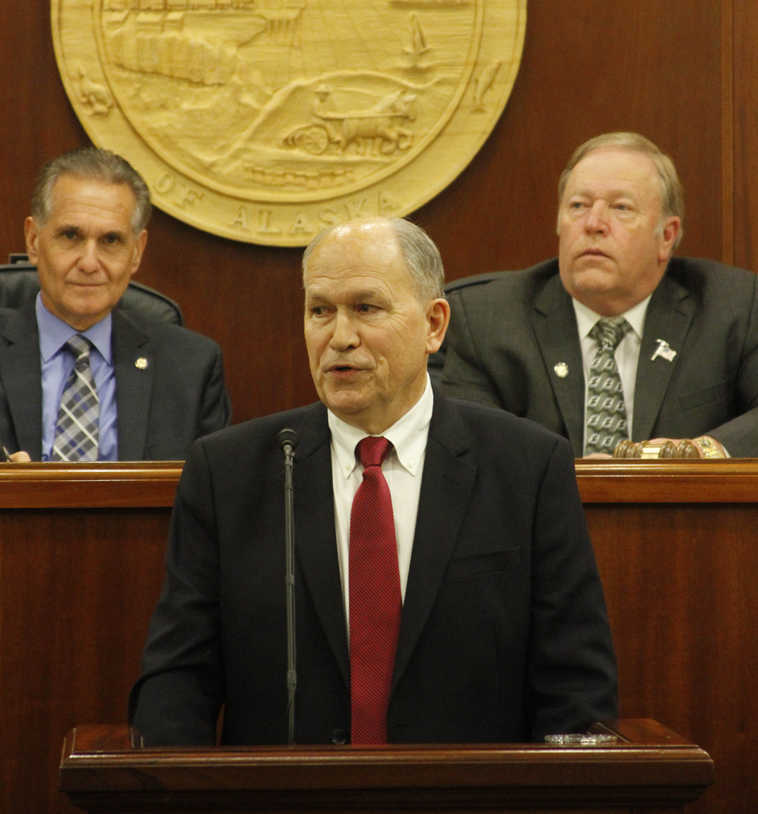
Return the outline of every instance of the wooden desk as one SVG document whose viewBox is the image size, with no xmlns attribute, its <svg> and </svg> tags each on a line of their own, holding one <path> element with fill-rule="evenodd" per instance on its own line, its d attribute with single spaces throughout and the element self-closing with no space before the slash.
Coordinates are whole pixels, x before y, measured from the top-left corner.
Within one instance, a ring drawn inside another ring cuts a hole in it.
<svg viewBox="0 0 758 814">
<path fill-rule="evenodd" d="M 80 465 L 52 464 L 0 465 L 0 812 L 71 812 L 75 810 L 58 791 L 57 767 L 63 734 L 76 723 L 126 720 L 127 694 L 136 676 L 148 621 L 162 582 L 164 542 L 180 468 L 176 463 L 131 465 L 115 464 Z"/>
<path fill-rule="evenodd" d="M 58 789 L 57 771 L 62 738 L 76 724 L 125 721 L 127 694 L 137 674 L 147 624 L 162 582 L 164 545 L 179 468 L 176 464 L 118 464 L 87 466 L 2 464 L 0 468 L 0 700 L 0 811 L 74 812 Z M 716 763 L 716 782 L 691 809 L 692 814 L 752 814 L 758 795 L 758 773 L 755 769 L 758 659 L 758 461 L 723 461 L 680 463 L 579 461 L 578 480 L 606 592 L 620 668 L 621 714 L 625 717 L 656 718 L 707 750 Z"/>
<path fill-rule="evenodd" d="M 693 814 L 750 814 L 758 808 L 758 639 L 758 460 L 728 460 L 724 461 L 664 462 L 632 461 L 613 463 L 577 461 L 578 481 L 605 590 L 619 666 L 621 714 L 625 717 L 655 717 L 704 747 L 712 756 L 717 767 L 715 785 L 692 808 Z"/>
</svg>

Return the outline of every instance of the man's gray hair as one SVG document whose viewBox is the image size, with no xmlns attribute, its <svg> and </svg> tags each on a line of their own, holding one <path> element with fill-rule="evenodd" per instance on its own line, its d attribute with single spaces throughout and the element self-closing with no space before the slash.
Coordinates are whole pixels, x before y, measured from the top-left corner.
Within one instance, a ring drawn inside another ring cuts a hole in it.
<svg viewBox="0 0 758 814">
<path fill-rule="evenodd" d="M 424 229 L 404 218 L 377 218 L 366 220 L 386 223 L 392 230 L 414 284 L 418 298 L 423 301 L 446 296 L 444 292 L 445 276 L 443 263 L 439 250 Z M 326 237 L 345 224 L 335 224 L 324 229 L 315 236 L 304 251 L 302 259 L 302 269 L 304 274 L 311 253 Z"/>
<path fill-rule="evenodd" d="M 650 140 L 637 132 L 618 131 L 601 134 L 588 140 L 576 148 L 560 176 L 558 187 L 558 201 L 560 207 L 569 174 L 580 161 L 593 151 L 611 148 L 618 148 L 641 153 L 648 156 L 655 165 L 661 186 L 662 217 L 677 216 L 680 220 L 680 228 L 673 249 L 679 244 L 683 235 L 684 213 L 684 195 L 682 186 L 672 159 L 664 153 Z"/>
<path fill-rule="evenodd" d="M 132 219 L 132 228 L 135 234 L 139 234 L 147 225 L 152 211 L 148 187 L 143 179 L 127 160 L 112 151 L 91 147 L 83 147 L 60 155 L 43 166 L 36 180 L 31 202 L 31 214 L 40 225 L 46 222 L 51 213 L 53 189 L 58 179 L 64 175 L 74 175 L 82 178 L 98 180 L 110 184 L 127 184 L 134 194 L 136 203 Z"/>
</svg>

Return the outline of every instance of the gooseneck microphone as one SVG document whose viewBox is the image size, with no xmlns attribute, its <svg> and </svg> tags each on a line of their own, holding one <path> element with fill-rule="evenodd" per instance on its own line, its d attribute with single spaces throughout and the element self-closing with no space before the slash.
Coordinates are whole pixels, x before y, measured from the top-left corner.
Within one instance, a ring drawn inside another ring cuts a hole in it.
<svg viewBox="0 0 758 814">
<path fill-rule="evenodd" d="M 285 564 L 285 587 L 287 666 L 286 676 L 288 723 L 288 744 L 293 745 L 295 741 L 295 698 L 297 683 L 296 660 L 295 586 L 294 488 L 293 483 L 294 451 L 297 441 L 297 433 L 292 428 L 284 428 L 276 434 L 284 456 L 284 520 Z"/>
</svg>

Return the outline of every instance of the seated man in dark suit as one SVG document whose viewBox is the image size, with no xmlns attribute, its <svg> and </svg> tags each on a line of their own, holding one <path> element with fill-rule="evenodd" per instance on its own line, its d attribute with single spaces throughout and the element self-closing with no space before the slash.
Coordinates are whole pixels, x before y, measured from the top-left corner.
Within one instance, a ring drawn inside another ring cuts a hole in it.
<svg viewBox="0 0 758 814">
<path fill-rule="evenodd" d="M 0 309 L 0 439 L 14 460 L 88 461 L 101 460 L 183 459 L 193 439 L 225 426 L 230 418 L 220 348 L 212 340 L 174 325 L 137 320 L 113 310 L 139 266 L 147 238 L 146 226 L 151 212 L 149 192 L 142 178 L 122 157 L 105 150 L 85 148 L 58 157 L 41 170 L 32 200 L 32 214 L 24 221 L 27 251 L 39 274 L 40 291 L 35 302 L 20 310 Z"/>
<path fill-rule="evenodd" d="M 576 456 L 611 454 L 623 439 L 636 440 L 644 458 L 672 451 L 675 457 L 758 456 L 758 275 L 710 261 L 671 257 L 682 236 L 683 194 L 673 163 L 653 143 L 635 133 L 609 133 L 590 140 L 576 149 L 559 182 L 559 257 L 519 272 L 502 272 L 491 281 L 450 291 L 452 317 L 439 378 L 443 392 L 505 409 L 533 419 L 570 440 Z"/>
<path fill-rule="evenodd" d="M 435 246 L 422 230 L 405 220 L 368 219 L 333 227 L 315 238 L 304 254 L 305 340 L 319 403 L 243 423 L 196 442 L 185 465 L 174 505 L 163 592 L 153 616 L 144 653 L 142 675 L 130 694 L 130 718 L 147 744 L 215 744 L 217 719 L 223 704 L 223 744 L 263 744 L 289 741 L 282 452 L 277 437 L 285 427 L 296 433 L 294 479 L 297 671 L 294 738 L 299 743 L 472 742 L 540 740 L 546 733 L 584 730 L 595 721 L 616 716 L 616 669 L 603 596 L 577 490 L 570 447 L 564 438 L 506 412 L 444 398 L 431 389 L 426 360 L 441 344 L 449 319 L 442 262 Z"/>
</svg>

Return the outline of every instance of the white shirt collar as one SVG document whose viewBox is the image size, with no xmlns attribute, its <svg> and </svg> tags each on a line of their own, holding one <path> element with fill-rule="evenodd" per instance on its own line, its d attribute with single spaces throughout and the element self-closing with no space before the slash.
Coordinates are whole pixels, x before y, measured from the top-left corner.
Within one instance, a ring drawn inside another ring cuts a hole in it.
<svg viewBox="0 0 758 814">
<path fill-rule="evenodd" d="M 428 374 L 425 389 L 420 399 L 397 421 L 381 434 L 392 443 L 395 455 L 400 465 L 410 474 L 414 476 L 418 473 L 422 465 L 433 407 L 433 392 Z M 328 423 L 339 470 L 344 478 L 348 479 L 358 464 L 355 452 L 356 444 L 367 435 L 364 431 L 345 422 L 328 409 Z"/>
<path fill-rule="evenodd" d="M 598 320 L 604 318 L 577 300 L 572 298 L 580 338 L 585 338 Z M 643 333 L 646 313 L 652 294 L 650 294 L 643 300 L 621 315 L 628 321 L 637 337 L 641 341 Z"/>
</svg>

